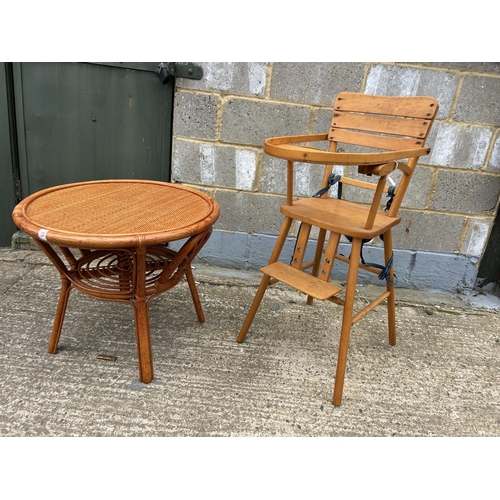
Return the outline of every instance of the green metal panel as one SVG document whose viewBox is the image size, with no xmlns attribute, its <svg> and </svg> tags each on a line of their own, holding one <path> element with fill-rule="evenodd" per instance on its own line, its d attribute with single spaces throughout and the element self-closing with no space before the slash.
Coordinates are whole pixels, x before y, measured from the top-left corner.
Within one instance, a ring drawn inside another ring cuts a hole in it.
<svg viewBox="0 0 500 500">
<path fill-rule="evenodd" d="M 53 185 L 72 182 L 108 178 L 133 178 L 169 180 L 170 170 L 173 82 L 163 85 L 155 71 L 157 63 L 14 63 L 14 70 L 21 178 L 23 196 Z M 142 69 L 127 69 L 134 65 Z"/>
<path fill-rule="evenodd" d="M 12 211 L 15 205 L 15 185 L 13 175 L 13 169 L 10 140 L 8 98 L 7 91 L 6 70 L 5 63 L 0 63 L 0 247 L 10 247 L 12 235 L 17 229 L 13 223 L 11 216 Z"/>
</svg>

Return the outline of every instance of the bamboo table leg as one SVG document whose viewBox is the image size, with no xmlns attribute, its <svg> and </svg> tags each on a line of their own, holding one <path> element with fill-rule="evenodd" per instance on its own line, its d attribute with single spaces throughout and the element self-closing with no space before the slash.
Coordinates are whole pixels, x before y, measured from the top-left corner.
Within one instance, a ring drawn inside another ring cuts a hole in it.
<svg viewBox="0 0 500 500">
<path fill-rule="evenodd" d="M 136 338 L 138 354 L 139 370 L 139 377 L 141 382 L 150 383 L 154 376 L 153 370 L 152 353 L 149 322 L 148 305 L 146 294 L 146 247 L 141 247 L 137 249 L 135 277 L 136 284 L 134 294 L 135 302 L 134 307 L 136 330 Z"/>
<path fill-rule="evenodd" d="M 64 319 L 69 296 L 71 289 L 71 282 L 65 276 L 61 276 L 61 290 L 57 308 L 52 331 L 49 342 L 48 348 L 48 352 L 52 354 L 57 353 L 58 345 L 63 323 Z"/>
</svg>

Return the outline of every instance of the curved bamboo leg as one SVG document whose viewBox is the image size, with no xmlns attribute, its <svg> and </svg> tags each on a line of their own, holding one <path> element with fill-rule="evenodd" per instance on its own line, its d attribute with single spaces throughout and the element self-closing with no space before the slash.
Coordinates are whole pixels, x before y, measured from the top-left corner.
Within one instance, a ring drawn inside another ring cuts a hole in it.
<svg viewBox="0 0 500 500">
<path fill-rule="evenodd" d="M 198 234 L 191 237 L 184 244 L 178 252 L 173 252 L 174 256 L 168 266 L 164 268 L 158 279 L 154 285 L 157 291 L 156 295 L 165 291 L 173 287 L 180 280 L 181 276 L 185 276 L 188 283 L 199 322 L 203 323 L 205 319 L 201 303 L 192 272 L 191 264 L 196 256 L 209 238 L 212 232 L 212 227 Z"/>
<path fill-rule="evenodd" d="M 395 293 L 394 286 L 387 283 L 386 288 L 390 294 L 387 299 L 388 318 L 389 340 L 389 344 L 392 346 L 396 345 L 396 330 L 395 307 Z M 390 229 L 384 234 L 383 242 L 384 240 L 384 249 L 385 263 L 387 265 L 393 254 L 392 241 L 392 233 Z M 389 278 L 391 283 L 394 283 L 394 277 L 393 268 L 391 266 Z"/>
<path fill-rule="evenodd" d="M 250 327 L 253 321 L 253 319 L 258 309 L 263 296 L 269 284 L 270 278 L 268 275 L 264 275 L 247 316 L 237 338 L 237 342 L 243 342 Z M 268 264 L 276 262 L 279 258 L 291 226 L 292 220 L 290 217 L 286 217 L 283 223 L 277 240 Z"/>
<path fill-rule="evenodd" d="M 58 303 L 52 331 L 49 341 L 48 352 L 53 354 L 57 353 L 58 344 L 64 319 L 69 296 L 71 289 L 71 282 L 65 276 L 61 276 L 61 290 Z"/>
<path fill-rule="evenodd" d="M 333 400 L 333 404 L 337 406 L 341 404 L 344 381 L 349 341 L 353 315 L 353 310 L 360 256 L 362 239 L 358 238 L 354 238 L 352 242 L 352 246 L 349 264 L 342 324 L 339 346 Z"/>
<path fill-rule="evenodd" d="M 146 247 L 137 248 L 137 255 L 134 297 L 135 301 L 134 308 L 136 331 L 136 340 L 138 353 L 139 373 L 139 378 L 141 382 L 150 383 L 154 376 L 153 369 L 152 352 L 150 336 L 149 314 L 146 293 L 145 279 L 146 267 Z"/>
<path fill-rule="evenodd" d="M 202 308 L 201 302 L 199 296 L 194 279 L 190 263 L 187 265 L 185 274 L 190 290 L 195 308 L 198 319 L 200 323 L 203 323 L 205 320 L 204 314 Z"/>
<path fill-rule="evenodd" d="M 56 353 L 67 305 L 69 294 L 72 288 L 70 280 L 68 278 L 68 269 L 53 248 L 47 243 L 35 238 L 34 240 L 37 244 L 60 273 L 61 283 L 61 290 L 56 311 L 52 332 L 49 341 L 48 352 L 54 354 Z"/>
</svg>

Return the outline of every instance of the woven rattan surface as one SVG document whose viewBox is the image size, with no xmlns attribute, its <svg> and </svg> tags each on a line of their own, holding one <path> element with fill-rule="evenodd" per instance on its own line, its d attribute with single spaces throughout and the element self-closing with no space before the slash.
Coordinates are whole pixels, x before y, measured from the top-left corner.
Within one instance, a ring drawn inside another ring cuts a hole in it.
<svg viewBox="0 0 500 500">
<path fill-rule="evenodd" d="M 174 286 L 185 276 L 188 282 L 198 320 L 203 323 L 204 316 L 191 268 L 191 262 L 210 236 L 213 224 L 219 216 L 219 207 L 210 196 L 188 187 L 163 182 L 139 180 L 108 180 L 70 184 L 53 187 L 30 195 L 15 207 L 12 216 L 17 226 L 32 236 L 61 275 L 61 291 L 48 348 L 48 353 L 56 353 L 70 292 L 73 288 L 98 299 L 128 302 L 134 309 L 139 366 L 139 380 L 147 384 L 154 378 L 148 309 L 150 300 Z M 162 243 L 187 238 L 178 251 L 165 247 Z M 66 261 L 66 265 L 52 246 L 58 247 Z"/>
<path fill-rule="evenodd" d="M 120 180 L 109 180 L 63 185 L 41 191 L 26 198 L 16 208 L 13 215 L 15 223 L 23 230 L 33 236 L 49 242 L 71 246 L 105 247 L 116 246 L 133 246 L 151 244 L 183 238 L 197 233 L 213 224 L 219 213 L 218 206 L 211 197 L 198 191 L 175 184 L 154 181 Z"/>
</svg>

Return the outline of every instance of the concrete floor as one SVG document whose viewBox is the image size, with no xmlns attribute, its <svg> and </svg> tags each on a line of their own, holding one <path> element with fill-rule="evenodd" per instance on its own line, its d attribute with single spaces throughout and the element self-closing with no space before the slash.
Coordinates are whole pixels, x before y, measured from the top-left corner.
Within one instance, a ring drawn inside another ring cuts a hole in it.
<svg viewBox="0 0 500 500">
<path fill-rule="evenodd" d="M 46 351 L 59 291 L 59 275 L 40 251 L 0 250 L 0 436 L 121 436 L 125 437 L 210 436 L 309 436 L 313 437 L 352 436 L 500 436 L 500 331 L 498 298 L 478 295 L 463 296 L 397 289 L 398 344 L 394 347 L 388 345 L 385 306 L 379 306 L 353 328 L 349 350 L 343 404 L 338 408 L 331 404 L 342 309 L 330 303 L 317 302 L 308 307 L 303 296 L 281 285 L 268 290 L 245 342 L 239 345 L 235 340 L 254 295 L 261 273 L 221 269 L 197 263 L 194 270 L 207 322 L 198 323 L 185 281 L 152 302 L 150 312 L 155 378 L 150 385 L 139 383 L 132 307 L 126 304 L 97 301 L 74 291 L 70 298 L 58 354 L 50 355 Z M 359 287 L 359 304 L 366 303 L 379 287 Z M 118 357 L 115 362 L 96 359 L 100 353 Z"/>
</svg>

